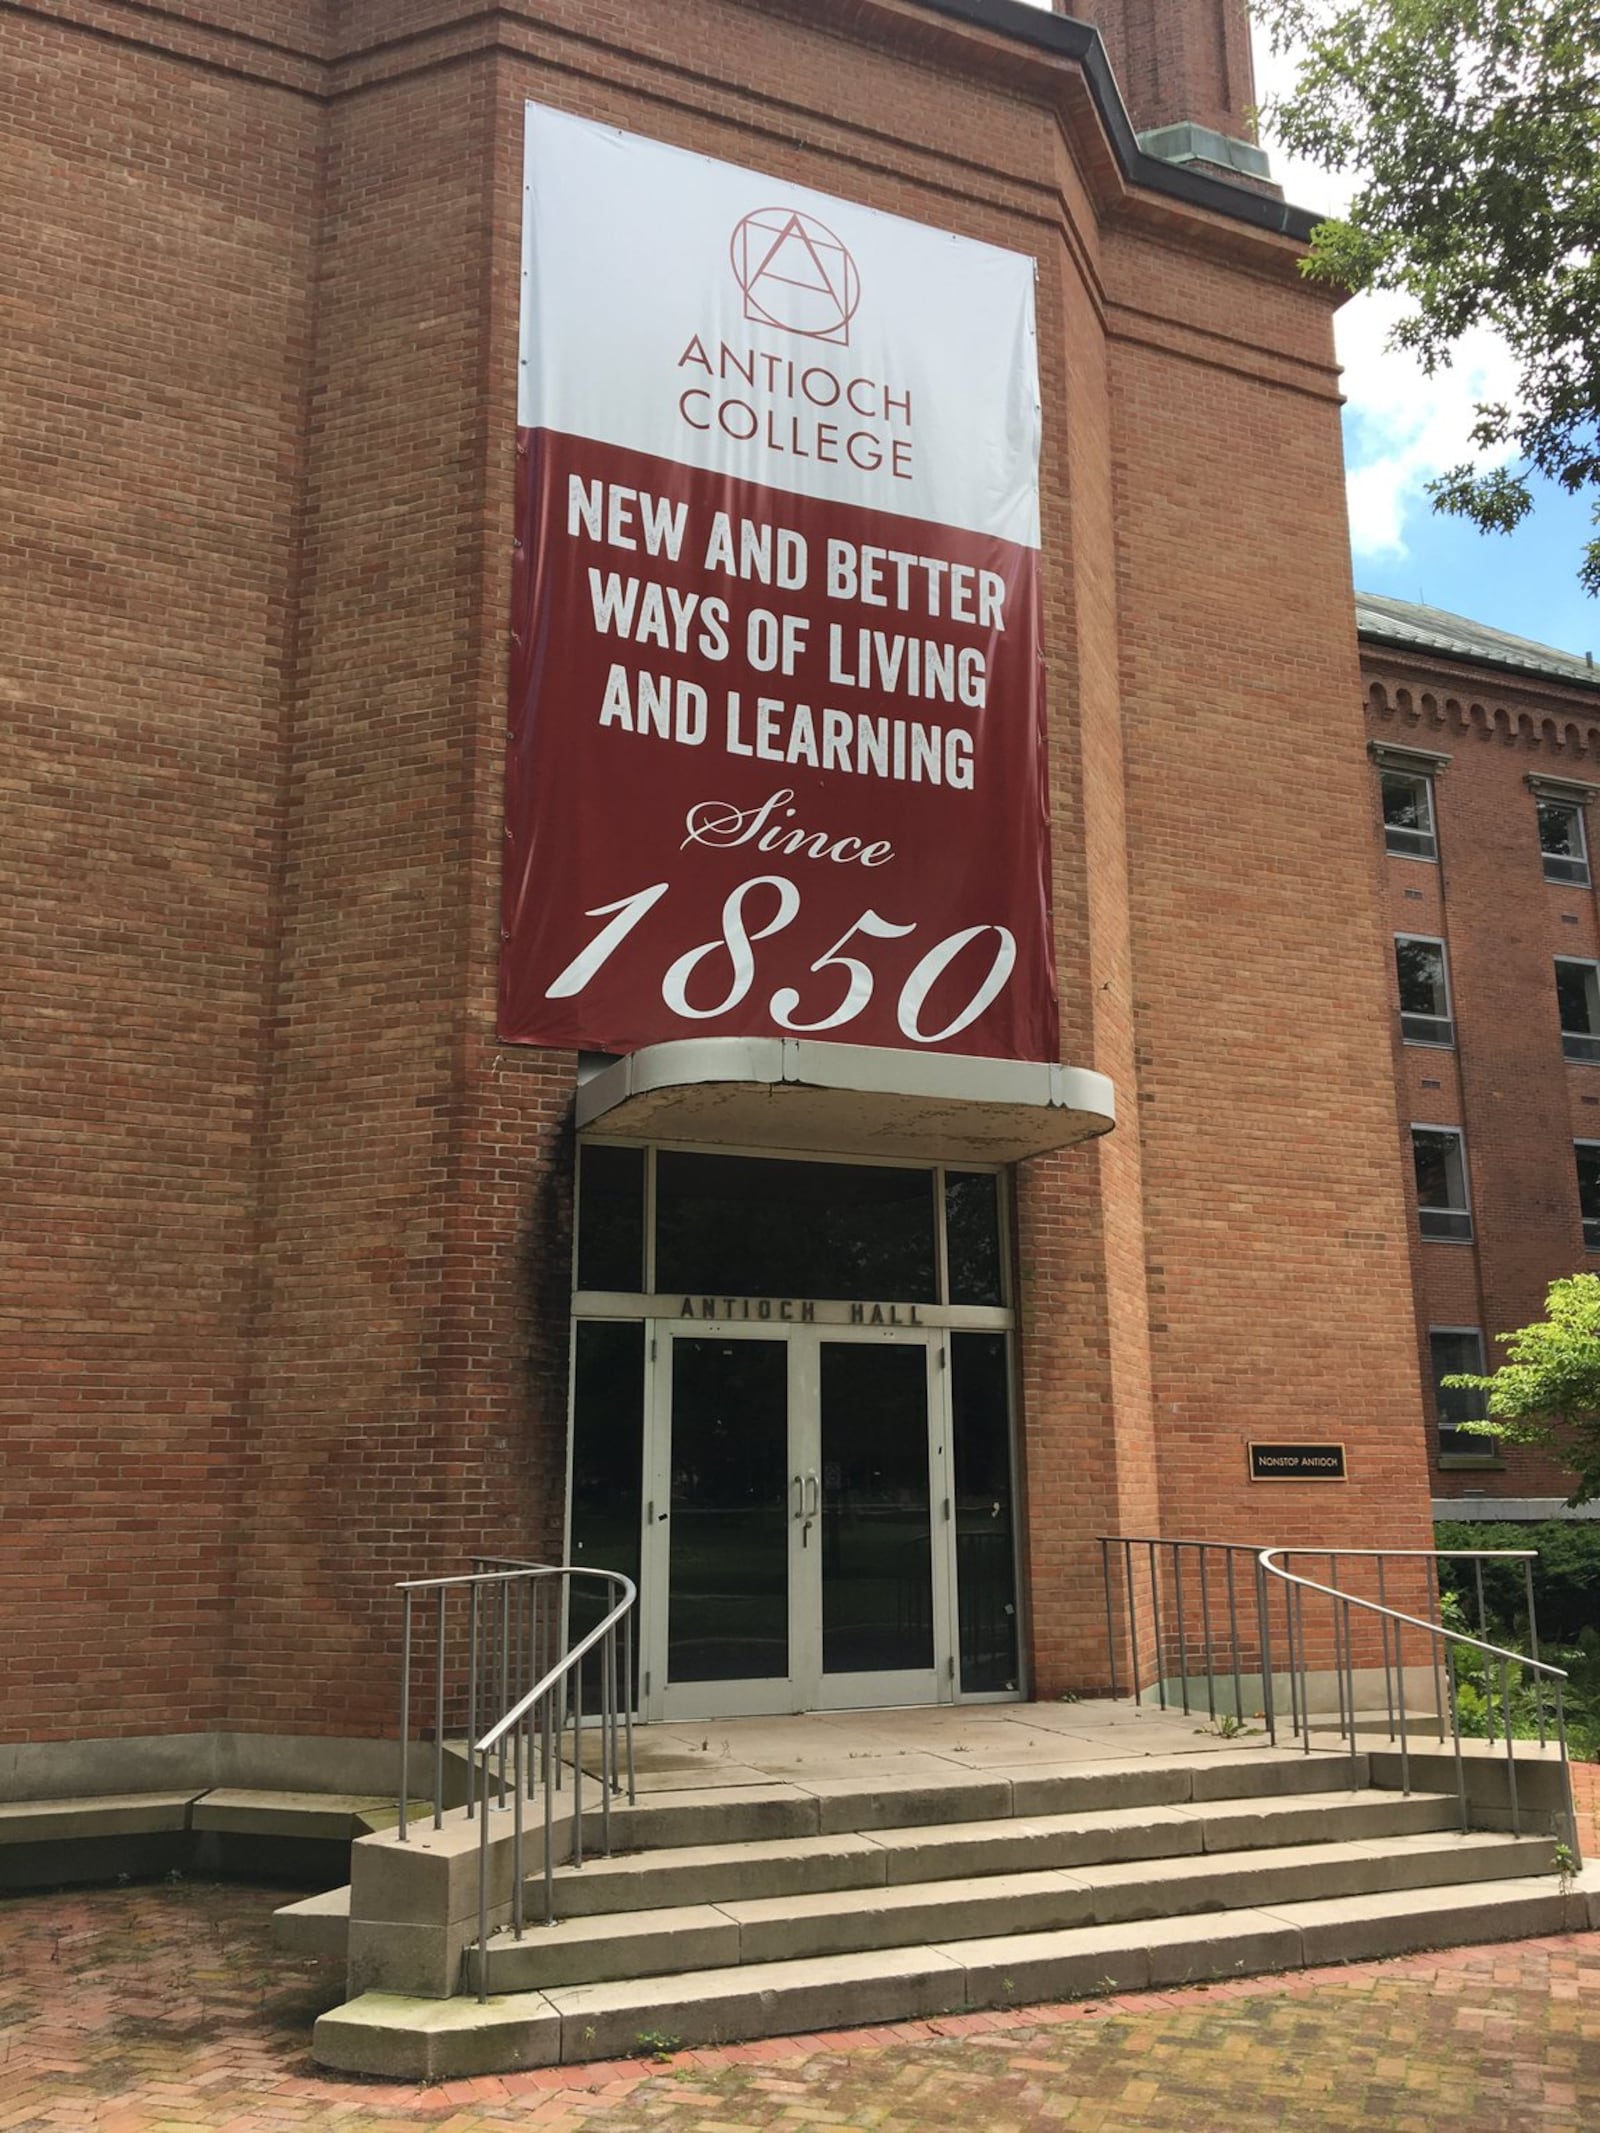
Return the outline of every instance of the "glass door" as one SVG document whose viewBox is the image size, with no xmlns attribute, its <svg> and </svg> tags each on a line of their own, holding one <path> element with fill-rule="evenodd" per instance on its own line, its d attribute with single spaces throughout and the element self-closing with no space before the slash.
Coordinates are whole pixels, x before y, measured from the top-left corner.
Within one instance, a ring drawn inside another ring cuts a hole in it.
<svg viewBox="0 0 1600 2133">
<path fill-rule="evenodd" d="M 665 1717 L 716 1717 L 935 1701 L 952 1694 L 953 1616 L 949 1468 L 936 1335 L 794 1328 L 781 1334 L 699 1326 L 658 1335 L 651 1479 L 645 1511 L 644 1624 L 647 1711 Z"/>
<path fill-rule="evenodd" d="M 933 1702 L 941 1696 L 938 1657 L 950 1647 L 943 1629 L 947 1594 L 935 1537 L 935 1511 L 942 1515 L 948 1491 L 935 1483 L 944 1466 L 944 1429 L 932 1430 L 934 1345 L 925 1339 L 818 1337 L 816 1374 L 820 1512 L 814 1565 L 820 1633 L 811 1698 L 815 1707 Z"/>
<path fill-rule="evenodd" d="M 647 1507 L 647 1542 L 655 1559 L 652 1672 L 663 1687 L 663 1716 L 720 1716 L 794 1711 L 792 1557 L 796 1547 L 792 1379 L 795 1361 L 788 1340 L 729 1333 L 674 1334 L 666 1341 L 654 1493 Z"/>
</svg>

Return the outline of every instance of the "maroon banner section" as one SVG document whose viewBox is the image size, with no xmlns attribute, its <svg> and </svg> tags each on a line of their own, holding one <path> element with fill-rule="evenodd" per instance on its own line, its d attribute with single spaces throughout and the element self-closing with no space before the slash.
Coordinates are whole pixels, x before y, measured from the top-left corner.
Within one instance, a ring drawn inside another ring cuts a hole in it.
<svg viewBox="0 0 1600 2133">
<path fill-rule="evenodd" d="M 715 476 L 666 460 L 545 431 L 520 433 L 499 1034 L 510 1041 L 621 1052 L 693 1035 L 805 1036 L 855 1044 L 1042 1060 L 1059 1056 L 1050 908 L 1036 552 L 1008 542 Z"/>
</svg>

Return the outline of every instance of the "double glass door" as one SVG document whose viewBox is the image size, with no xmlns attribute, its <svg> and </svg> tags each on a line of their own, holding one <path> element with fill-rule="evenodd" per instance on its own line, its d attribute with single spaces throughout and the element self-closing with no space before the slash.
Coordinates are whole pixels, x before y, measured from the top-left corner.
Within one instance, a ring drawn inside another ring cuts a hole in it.
<svg viewBox="0 0 1600 2133">
<path fill-rule="evenodd" d="M 943 1700 L 954 1693 L 954 1558 L 948 1393 L 938 1334 L 828 1327 L 716 1329 L 661 1327 L 647 1452 L 643 1559 L 646 1704 L 662 1717 L 711 1717 Z"/>
</svg>

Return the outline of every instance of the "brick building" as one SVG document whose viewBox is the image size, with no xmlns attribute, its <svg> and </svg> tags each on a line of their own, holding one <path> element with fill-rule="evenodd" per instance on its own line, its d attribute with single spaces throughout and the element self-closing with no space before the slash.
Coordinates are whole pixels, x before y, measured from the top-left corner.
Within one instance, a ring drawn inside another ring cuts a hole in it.
<svg viewBox="0 0 1600 2133">
<path fill-rule="evenodd" d="M 633 1546 L 649 1637 L 662 1635 L 675 1568 L 654 1499 L 703 1486 L 663 1433 L 726 1408 L 776 1417 L 778 1471 L 843 1515 L 827 1416 L 899 1415 L 919 1591 L 913 1649 L 873 1615 L 844 1665 L 817 1664 L 817 1572 L 728 1570 L 722 1613 L 789 1611 L 791 1652 L 759 1667 L 665 1652 L 647 1712 L 1103 1686 L 1097 1533 L 1137 1531 L 1414 1545 L 1426 1539 L 1429 1495 L 1386 1029 L 1369 766 L 1362 760 L 1329 299 L 1298 274 L 1309 220 L 1276 197 L 1249 145 L 1244 0 L 1082 0 L 1072 20 L 999 0 L 701 0 L 617 11 L 586 0 L 152 0 L 0 9 L 16 300 L 0 352 L 6 424 L 8 1041 L 0 1072 L 11 1202 L 1 1238 L 3 1729 L 13 1789 L 75 1786 L 109 1740 L 123 1784 L 180 1769 L 354 1774 L 393 1720 L 394 1580 L 457 1567 L 471 1550 L 561 1551 Z M 799 1102 L 761 1055 L 678 1081 L 668 1119 L 627 1063 L 497 1037 L 525 106 L 531 104 L 1033 262 L 1041 423 L 1038 557 L 1058 1051 L 1031 1063 L 817 1044 Z M 1248 1443 L 1340 1441 L 1348 1483 L 1251 1484 Z M 1549 1228 L 1578 1235 L 1569 1155 L 1550 1140 Z M 1442 750 L 1430 723 L 1385 708 L 1378 737 Z M 1287 765 L 1318 808 L 1316 866 L 1284 789 Z M 1560 941 L 1596 954 L 1588 892 Z M 1535 870 L 1528 926 L 1563 924 Z M 1439 1292 L 1450 1323 L 1482 1323 L 1476 1300 Z M 1472 1127 L 1481 1207 L 1494 1136 Z M 1509 978 L 1456 971 L 1462 1001 Z"/>
<path fill-rule="evenodd" d="M 1429 1415 L 1436 1495 L 1454 1516 L 1541 1516 L 1558 1509 L 1571 1484 L 1547 1457 L 1462 1434 L 1455 1425 L 1480 1410 L 1474 1395 L 1439 1388 L 1440 1377 L 1497 1364 L 1496 1336 L 1539 1318 L 1551 1279 L 1594 1266 L 1600 1246 L 1600 945 L 1589 834 L 1600 726 L 1600 685 L 1591 657 L 1575 657 L 1428 607 L 1357 594 L 1369 745 L 1391 947 L 1391 1017 L 1403 1161 L 1414 1188 L 1412 1251 L 1420 1362 Z"/>
</svg>

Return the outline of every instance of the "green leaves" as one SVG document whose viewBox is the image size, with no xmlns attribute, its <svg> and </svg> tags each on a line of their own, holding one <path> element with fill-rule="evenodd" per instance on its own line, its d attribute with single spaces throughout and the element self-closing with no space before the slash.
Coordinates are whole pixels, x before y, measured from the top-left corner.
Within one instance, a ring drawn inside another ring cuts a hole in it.
<svg viewBox="0 0 1600 2133">
<path fill-rule="evenodd" d="M 1497 332 L 1512 353 L 1518 380 L 1514 406 L 1482 411 L 1470 443 L 1512 461 L 1504 475 L 1462 466 L 1434 486 L 1435 504 L 1492 531 L 1508 531 L 1530 507 L 1526 477 L 1534 471 L 1575 491 L 1600 483 L 1600 0 L 1254 0 L 1275 49 L 1302 52 L 1294 92 L 1266 107 L 1262 117 L 1284 147 L 1329 169 L 1359 174 L 1349 214 L 1319 226 L 1304 271 L 1347 289 L 1396 291 L 1410 303 L 1394 337 L 1430 370 L 1446 365 L 1463 334 L 1479 325 Z M 1600 591 L 1599 543 L 1588 546 L 1580 575 L 1588 591 Z"/>
<path fill-rule="evenodd" d="M 1508 1360 L 1489 1376 L 1457 1375 L 1443 1379 L 1445 1386 L 1483 1391 L 1487 1396 L 1489 1420 L 1461 1424 L 1462 1431 L 1510 1442 L 1552 1447 L 1580 1479 L 1569 1501 L 1576 1504 L 1600 1494 L 1600 1275 L 1585 1273 L 1554 1280 L 1547 1291 L 1545 1319 L 1498 1338 Z"/>
<path fill-rule="evenodd" d="M 1527 480 L 1500 466 L 1481 474 L 1465 463 L 1450 470 L 1427 485 L 1438 511 L 1471 519 L 1486 530 L 1511 531 L 1533 506 Z"/>
</svg>

